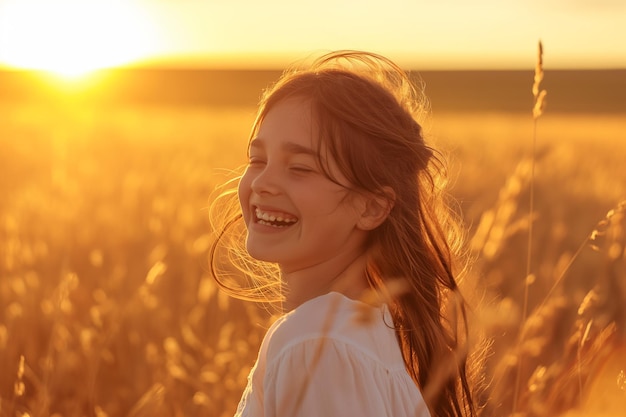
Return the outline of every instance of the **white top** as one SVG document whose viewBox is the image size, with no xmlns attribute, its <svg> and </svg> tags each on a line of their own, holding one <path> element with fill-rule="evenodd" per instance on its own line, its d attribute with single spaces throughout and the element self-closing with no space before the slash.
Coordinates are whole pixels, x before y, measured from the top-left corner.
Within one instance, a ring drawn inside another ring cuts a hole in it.
<svg viewBox="0 0 626 417">
<path fill-rule="evenodd" d="M 419 390 L 406 370 L 394 329 L 391 316 L 386 306 L 380 309 L 350 299 L 336 292 L 331 292 L 308 301 L 277 320 L 269 329 L 262 343 L 257 361 L 249 376 L 247 385 L 235 417 L 347 417 L 351 416 L 368 417 L 428 417 L 429 413 Z"/>
</svg>

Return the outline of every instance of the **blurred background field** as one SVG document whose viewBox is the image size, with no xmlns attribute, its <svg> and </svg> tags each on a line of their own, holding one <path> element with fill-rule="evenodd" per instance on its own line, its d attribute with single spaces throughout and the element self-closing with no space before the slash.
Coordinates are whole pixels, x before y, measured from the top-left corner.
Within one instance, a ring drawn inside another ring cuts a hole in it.
<svg viewBox="0 0 626 417">
<path fill-rule="evenodd" d="M 280 74 L 274 71 L 136 71 L 97 74 L 83 84 L 25 72 L 0 72 L 0 415 L 63 416 L 232 416 L 270 316 L 261 307 L 227 298 L 216 289 L 207 269 L 209 237 L 208 208 L 215 186 L 227 180 L 244 161 L 247 137 L 261 89 Z M 468 226 L 468 244 L 475 262 L 465 281 L 475 290 L 475 327 L 492 341 L 492 353 L 485 364 L 489 385 L 484 416 L 523 415 L 619 415 L 626 401 L 626 273 L 625 261 L 626 222 L 620 202 L 626 200 L 626 71 L 556 71 L 547 73 L 548 108 L 537 124 L 532 277 L 526 277 L 528 218 L 533 129 L 531 71 L 422 72 L 432 111 L 425 124 L 429 139 L 450 157 L 451 189 Z"/>
</svg>

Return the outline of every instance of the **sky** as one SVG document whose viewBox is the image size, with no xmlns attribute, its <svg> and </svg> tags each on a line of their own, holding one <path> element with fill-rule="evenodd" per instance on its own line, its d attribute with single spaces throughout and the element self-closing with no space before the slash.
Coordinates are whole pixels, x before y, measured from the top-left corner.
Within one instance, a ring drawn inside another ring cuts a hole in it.
<svg viewBox="0 0 626 417">
<path fill-rule="evenodd" d="M 536 61 L 537 41 L 542 40 L 545 68 L 626 68 L 626 0 L 319 0 L 315 1 L 277 0 L 0 0 L 0 65 L 22 68 L 36 68 L 69 73 L 104 67 L 133 64 L 185 67 L 240 68 L 281 68 L 306 57 L 337 49 L 361 49 L 384 54 L 404 66 L 419 69 L 531 69 Z"/>
</svg>

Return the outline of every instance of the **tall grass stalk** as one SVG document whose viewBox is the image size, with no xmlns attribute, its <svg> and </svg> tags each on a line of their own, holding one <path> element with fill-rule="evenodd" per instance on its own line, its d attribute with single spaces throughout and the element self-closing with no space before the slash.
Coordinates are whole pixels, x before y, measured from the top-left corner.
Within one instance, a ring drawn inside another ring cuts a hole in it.
<svg viewBox="0 0 626 417">
<path fill-rule="evenodd" d="M 565 277 L 567 273 L 571 268 L 575 261 L 580 255 L 584 249 L 590 245 L 595 250 L 599 250 L 599 247 L 594 243 L 600 235 L 604 234 L 607 228 L 609 227 L 611 218 L 617 213 L 624 210 L 626 206 L 626 200 L 625 200 L 607 212 L 606 216 L 596 224 L 592 231 L 588 234 L 586 239 L 582 242 L 563 268 L 546 294 L 536 308 L 536 311 L 540 311 L 545 306 L 547 301 L 553 294 L 556 289 Z"/>
<path fill-rule="evenodd" d="M 534 103 L 532 111 L 533 117 L 533 128 L 531 152 L 531 161 L 529 191 L 528 235 L 527 242 L 527 253 L 523 300 L 519 335 L 518 340 L 518 346 L 521 345 L 523 336 L 522 327 L 526 320 L 528 314 L 529 288 L 534 280 L 532 272 L 532 255 L 534 212 L 534 194 L 536 152 L 537 132 L 538 118 L 542 115 L 545 103 L 546 90 L 541 90 L 541 82 L 544 76 L 543 67 L 543 46 L 541 41 L 538 42 L 538 53 L 534 76 L 534 82 L 532 88 Z M 518 395 L 521 382 L 522 358 L 521 355 L 518 359 L 513 402 L 513 415 L 517 410 Z"/>
</svg>

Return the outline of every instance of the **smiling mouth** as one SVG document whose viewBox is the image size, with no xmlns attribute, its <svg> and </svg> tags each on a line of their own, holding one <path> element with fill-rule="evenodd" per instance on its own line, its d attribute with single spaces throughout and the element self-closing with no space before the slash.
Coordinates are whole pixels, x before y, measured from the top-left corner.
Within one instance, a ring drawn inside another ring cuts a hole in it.
<svg viewBox="0 0 626 417">
<path fill-rule="evenodd" d="M 255 219 L 254 219 L 256 223 L 273 227 L 278 228 L 285 228 L 291 226 L 297 222 L 298 218 L 295 217 L 286 213 L 270 211 L 264 211 L 256 207 L 254 209 Z"/>
</svg>

